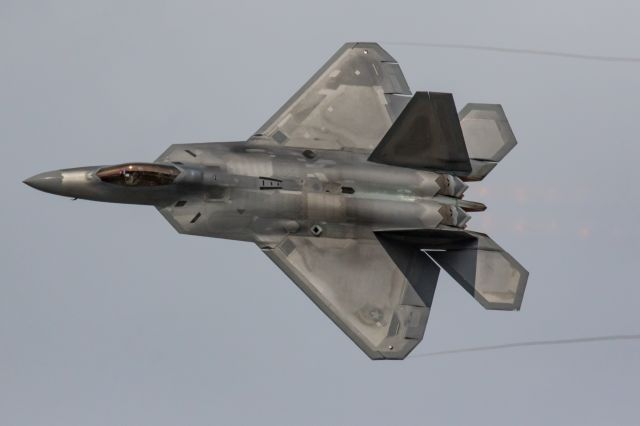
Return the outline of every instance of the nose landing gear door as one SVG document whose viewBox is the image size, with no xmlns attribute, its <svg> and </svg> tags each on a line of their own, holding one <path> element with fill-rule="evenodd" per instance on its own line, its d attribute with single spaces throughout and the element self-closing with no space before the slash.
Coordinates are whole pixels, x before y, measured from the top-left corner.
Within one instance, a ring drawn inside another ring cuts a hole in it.
<svg viewBox="0 0 640 426">
<path fill-rule="evenodd" d="M 213 202 L 224 201 L 229 198 L 227 189 L 228 183 L 223 181 L 224 180 L 220 174 L 218 168 L 210 168 L 203 173 L 203 179 L 205 191 L 204 192 L 204 198 L 205 202 Z"/>
</svg>

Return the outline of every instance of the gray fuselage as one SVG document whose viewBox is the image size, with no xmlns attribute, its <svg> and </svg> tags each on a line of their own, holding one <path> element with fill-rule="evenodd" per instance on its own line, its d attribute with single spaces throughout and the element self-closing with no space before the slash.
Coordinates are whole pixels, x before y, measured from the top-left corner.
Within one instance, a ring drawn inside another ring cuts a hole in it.
<svg viewBox="0 0 640 426">
<path fill-rule="evenodd" d="M 180 233 L 257 242 L 261 247 L 274 244 L 288 234 L 345 237 L 360 237 L 360 228 L 380 230 L 463 227 L 469 218 L 464 210 L 481 210 L 485 206 L 460 199 L 467 186 L 458 178 L 448 174 L 383 165 L 366 161 L 366 155 L 353 152 L 248 146 L 242 142 L 181 145 L 172 145 L 154 164 L 171 166 L 180 172 L 171 183 L 152 186 L 141 184 L 115 184 L 101 180 L 97 173 L 110 166 L 74 168 L 45 173 L 26 180 L 27 184 L 48 192 L 71 197 L 110 202 L 155 205 Z"/>
</svg>

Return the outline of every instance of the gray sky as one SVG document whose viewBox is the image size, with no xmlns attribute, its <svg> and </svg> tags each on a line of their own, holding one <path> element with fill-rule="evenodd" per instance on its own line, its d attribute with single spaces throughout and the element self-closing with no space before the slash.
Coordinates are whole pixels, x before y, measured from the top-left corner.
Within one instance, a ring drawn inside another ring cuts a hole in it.
<svg viewBox="0 0 640 426">
<path fill-rule="evenodd" d="M 3 148 L 0 310 L 0 423 L 8 425 L 359 424 L 639 424 L 640 342 L 618 341 L 410 358 L 401 362 L 372 362 L 336 327 L 252 244 L 177 235 L 153 208 L 72 201 L 34 191 L 20 181 L 40 171 L 76 166 L 154 160 L 170 143 L 245 140 L 345 41 L 417 41 L 479 44 L 638 57 L 640 3 L 636 1 L 470 1 L 232 1 L 56 1 L 0 0 L 0 138 Z M 488 232 L 532 273 L 521 312 L 487 312 L 450 278 L 442 275 L 424 340 L 413 354 L 518 341 L 640 332 L 638 261 L 640 200 L 637 180 L 640 65 L 390 45 L 386 47 L 401 64 L 412 89 L 453 92 L 459 108 L 469 101 L 502 103 L 520 143 L 483 183 L 474 184 L 466 198 L 486 202 L 490 210 L 474 216 L 469 227 Z"/>
</svg>

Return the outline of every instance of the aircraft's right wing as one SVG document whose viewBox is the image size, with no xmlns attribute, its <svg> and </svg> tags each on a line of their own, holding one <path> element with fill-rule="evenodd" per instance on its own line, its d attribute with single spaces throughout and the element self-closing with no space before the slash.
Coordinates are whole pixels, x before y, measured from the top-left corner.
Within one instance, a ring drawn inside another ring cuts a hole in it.
<svg viewBox="0 0 640 426">
<path fill-rule="evenodd" d="M 403 359 L 422 340 L 440 268 L 421 251 L 405 244 L 398 244 L 393 240 L 378 239 L 371 233 L 370 238 L 354 239 L 305 236 L 288 236 L 277 247 L 263 250 L 297 285 L 326 314 L 372 359 Z"/>
<path fill-rule="evenodd" d="M 347 43 L 332 56 L 323 67 L 266 122 L 249 140 L 250 144 L 265 145 L 280 145 L 297 148 L 328 149 L 369 152 L 375 148 L 409 100 L 411 92 L 398 63 L 376 43 Z"/>
</svg>

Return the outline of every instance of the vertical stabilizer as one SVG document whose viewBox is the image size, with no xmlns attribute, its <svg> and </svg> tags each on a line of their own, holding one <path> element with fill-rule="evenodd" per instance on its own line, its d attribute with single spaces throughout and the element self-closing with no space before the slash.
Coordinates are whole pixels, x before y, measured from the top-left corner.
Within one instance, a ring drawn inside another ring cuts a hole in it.
<svg viewBox="0 0 640 426">
<path fill-rule="evenodd" d="M 402 167 L 442 171 L 452 174 L 465 175 L 472 171 L 454 101 L 452 95 L 448 93 L 424 92 L 416 92 L 407 105 L 370 156 L 368 160 L 373 162 Z"/>
<path fill-rule="evenodd" d="M 392 231 L 375 233 L 379 239 L 395 240 L 399 243 L 422 250 L 453 278 L 486 309 L 497 310 L 520 310 L 528 276 L 527 270 L 507 252 L 485 234 L 474 232 L 425 229 L 425 230 Z M 395 262 L 399 263 L 398 256 L 392 256 Z M 408 258 L 403 261 L 409 263 Z"/>
</svg>

